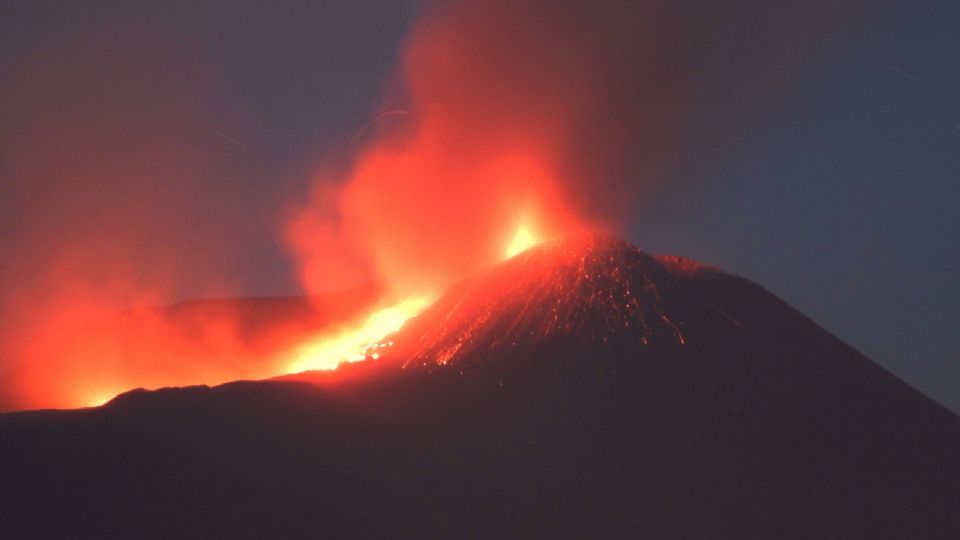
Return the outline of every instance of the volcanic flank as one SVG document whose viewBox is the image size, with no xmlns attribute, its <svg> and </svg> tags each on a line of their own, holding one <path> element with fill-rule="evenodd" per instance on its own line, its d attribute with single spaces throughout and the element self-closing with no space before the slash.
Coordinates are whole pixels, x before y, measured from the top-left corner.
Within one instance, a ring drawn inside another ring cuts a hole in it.
<svg viewBox="0 0 960 540">
<path fill-rule="evenodd" d="M 686 343 L 681 328 L 685 321 L 670 318 L 682 316 L 671 299 L 679 280 L 664 266 L 635 248 L 611 237 L 587 235 L 570 238 L 521 253 L 493 271 L 456 287 L 421 317 L 411 323 L 398 341 L 402 347 L 407 339 L 417 344 L 417 350 L 406 358 L 405 367 L 454 364 L 462 369 L 476 368 L 480 363 L 500 363 L 500 369 L 515 369 L 517 362 L 544 352 L 546 348 L 580 351 L 592 355 L 597 362 L 614 360 L 647 348 L 671 348 Z"/>
<path fill-rule="evenodd" d="M 755 284 L 682 258 L 649 256 L 613 237 L 588 235 L 541 245 L 456 286 L 377 349 L 377 359 L 344 366 L 333 372 L 310 372 L 270 381 L 128 393 L 97 409 L 0 415 L 0 474 L 6 480 L 4 537 L 64 534 L 112 536 L 571 537 L 878 538 L 955 538 L 960 532 L 960 419 L 912 389 Z"/>
</svg>

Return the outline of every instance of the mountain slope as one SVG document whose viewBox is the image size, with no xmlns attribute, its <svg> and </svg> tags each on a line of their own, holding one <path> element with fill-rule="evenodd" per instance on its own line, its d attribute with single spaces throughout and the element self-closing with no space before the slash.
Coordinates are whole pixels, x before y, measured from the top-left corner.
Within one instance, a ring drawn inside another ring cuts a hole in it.
<svg viewBox="0 0 960 540">
<path fill-rule="evenodd" d="M 0 474 L 5 480 L 6 537 L 58 535 L 189 537 L 230 536 L 433 537 L 956 538 L 960 529 L 956 506 L 960 490 L 960 420 L 872 363 L 763 289 L 743 279 L 675 257 L 651 257 L 613 238 L 588 236 L 537 248 L 456 287 L 390 339 L 396 344 L 379 360 L 293 377 L 315 383 L 276 381 L 129 393 L 96 410 L 0 414 Z"/>
</svg>

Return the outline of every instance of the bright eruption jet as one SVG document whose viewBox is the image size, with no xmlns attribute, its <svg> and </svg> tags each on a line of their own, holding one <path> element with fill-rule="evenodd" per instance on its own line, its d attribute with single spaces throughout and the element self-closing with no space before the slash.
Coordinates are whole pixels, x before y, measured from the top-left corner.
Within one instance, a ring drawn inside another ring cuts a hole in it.
<svg viewBox="0 0 960 540">
<path fill-rule="evenodd" d="M 517 231 L 508 246 L 505 252 L 506 258 L 510 258 L 540 243 L 542 240 L 535 235 L 528 226 L 522 225 Z"/>
</svg>

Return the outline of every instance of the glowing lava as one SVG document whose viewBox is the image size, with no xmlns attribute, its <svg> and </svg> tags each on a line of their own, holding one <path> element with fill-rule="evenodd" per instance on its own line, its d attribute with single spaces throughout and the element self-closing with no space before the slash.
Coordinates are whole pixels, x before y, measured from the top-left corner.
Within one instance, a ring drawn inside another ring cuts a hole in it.
<svg viewBox="0 0 960 540">
<path fill-rule="evenodd" d="M 419 314 L 432 303 L 434 298 L 430 296 L 414 296 L 392 306 L 376 311 L 369 315 L 363 324 L 355 328 L 342 328 L 337 332 L 321 335 L 300 346 L 294 354 L 294 358 L 285 372 L 292 374 L 315 370 L 332 370 L 342 363 L 356 362 L 370 359 L 375 360 L 379 358 L 381 349 L 391 346 L 393 342 L 385 341 L 388 336 L 400 330 L 406 321 Z M 504 252 L 506 258 L 510 258 L 530 248 L 542 243 L 543 239 L 525 224 L 519 227 Z"/>
<path fill-rule="evenodd" d="M 542 240 L 525 225 L 522 225 L 516 232 L 513 238 L 507 247 L 505 254 L 505 258 L 510 258 L 542 242 Z"/>
<path fill-rule="evenodd" d="M 314 370 L 326 370 L 335 369 L 340 363 L 361 361 L 367 359 L 377 359 L 379 355 L 378 349 L 390 346 L 390 342 L 382 342 L 385 337 L 399 330 L 407 320 L 418 314 L 431 303 L 432 297 L 413 297 L 391 306 L 372 313 L 358 328 L 345 329 L 336 333 L 320 336 L 300 347 L 296 353 L 294 359 L 287 369 L 288 374 Z"/>
</svg>

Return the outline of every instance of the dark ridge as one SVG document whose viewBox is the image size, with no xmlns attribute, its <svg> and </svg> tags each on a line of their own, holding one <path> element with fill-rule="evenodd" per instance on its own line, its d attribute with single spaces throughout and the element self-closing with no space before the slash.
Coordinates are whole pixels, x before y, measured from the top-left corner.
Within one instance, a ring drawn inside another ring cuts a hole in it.
<svg viewBox="0 0 960 540">
<path fill-rule="evenodd" d="M 676 257 L 651 257 L 611 236 L 576 237 L 530 250 L 458 286 L 396 334 L 389 355 L 329 372 L 298 375 L 313 382 L 267 381 L 125 393 L 102 408 L 0 415 L 0 478 L 4 478 L 4 537 L 108 537 L 591 538 L 960 538 L 960 420 L 830 334 L 755 283 Z"/>
<path fill-rule="evenodd" d="M 711 272 L 714 273 L 721 273 L 721 270 L 688 258 L 674 255 L 655 255 L 654 258 L 665 267 L 672 272 L 683 277 L 693 277 L 698 274 Z"/>
</svg>

